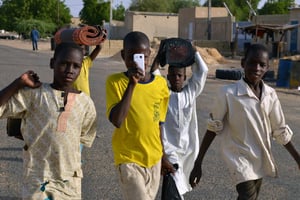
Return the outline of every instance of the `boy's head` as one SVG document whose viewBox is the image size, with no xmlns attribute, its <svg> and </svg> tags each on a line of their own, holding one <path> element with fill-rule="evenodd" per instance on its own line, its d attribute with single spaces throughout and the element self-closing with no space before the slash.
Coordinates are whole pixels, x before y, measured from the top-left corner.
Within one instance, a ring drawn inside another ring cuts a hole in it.
<svg viewBox="0 0 300 200">
<path fill-rule="evenodd" d="M 51 58 L 50 62 L 50 66 L 54 71 L 54 73 L 53 86 L 58 89 L 64 90 L 72 87 L 72 84 L 76 79 L 79 76 L 82 64 L 83 58 L 83 53 L 82 48 L 78 45 L 74 43 L 60 43 L 55 49 L 55 50 L 53 58 Z"/>
<path fill-rule="evenodd" d="M 269 55 L 268 50 L 264 45 L 260 44 L 251 44 L 247 49 L 245 53 L 245 57 L 241 60 L 241 64 L 244 69 L 245 74 L 245 78 L 248 82 L 252 83 L 256 83 L 260 81 L 269 68 Z"/>
<path fill-rule="evenodd" d="M 121 51 L 121 55 L 124 61 L 127 68 L 137 67 L 136 66 L 136 64 L 133 59 L 133 55 L 139 53 L 144 54 L 145 68 L 146 69 L 149 63 L 149 59 L 151 51 L 150 50 L 150 43 L 149 39 L 144 33 L 136 31 L 127 34 L 123 40 L 123 48 Z"/>
<path fill-rule="evenodd" d="M 186 68 L 177 67 L 169 66 L 168 69 L 167 79 L 168 79 L 170 86 L 171 90 L 175 92 L 180 92 L 182 90 L 184 82 L 186 79 Z"/>
</svg>

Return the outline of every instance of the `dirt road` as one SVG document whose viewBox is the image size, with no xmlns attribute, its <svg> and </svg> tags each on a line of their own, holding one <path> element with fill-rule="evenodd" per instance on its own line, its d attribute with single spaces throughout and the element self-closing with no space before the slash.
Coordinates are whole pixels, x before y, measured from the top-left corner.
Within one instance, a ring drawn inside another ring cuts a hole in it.
<svg viewBox="0 0 300 200">
<path fill-rule="evenodd" d="M 92 148 L 85 148 L 83 152 L 83 168 L 84 174 L 82 191 L 84 200 L 117 200 L 121 199 L 119 187 L 113 164 L 113 159 L 111 147 L 111 136 L 113 129 L 112 125 L 108 121 L 105 116 L 105 94 L 104 87 L 106 78 L 109 74 L 125 70 L 123 63 L 119 60 L 99 57 L 95 61 L 90 76 L 92 97 L 95 103 L 99 117 L 98 122 L 99 126 L 97 136 Z M 5 86 L 27 69 L 34 69 L 40 76 L 42 81 L 47 82 L 52 81 L 52 72 L 49 66 L 49 60 L 53 53 L 48 49 L 33 52 L 30 47 L 30 43 L 17 49 L 2 45 L 0 39 L 0 65 L 1 69 L 0 80 L 0 89 Z M 220 157 L 218 149 L 219 143 L 218 139 L 216 139 L 209 150 L 204 160 L 203 169 L 203 178 L 197 188 L 193 191 L 186 195 L 185 199 L 194 200 L 227 200 L 236 199 L 235 189 L 232 185 L 226 168 Z M 7 137 L 5 129 L 5 120 L 0 120 L 0 133 L 3 137 L 0 141 L 0 200 L 20 200 L 21 195 L 22 167 L 22 152 L 23 142 L 16 139 Z M 284 148 L 274 142 L 273 147 L 274 156 L 279 170 L 279 179 L 269 178 L 264 179 L 261 191 L 261 199 L 266 200 L 293 200 L 300 199 L 299 185 L 300 181 L 300 174 L 295 163 Z M 294 131 L 294 136 L 293 141 L 298 150 L 300 150 L 300 92 L 296 90 L 282 89 L 276 88 L 285 113 L 287 122 Z M 198 120 L 200 128 L 199 134 L 201 140 L 205 129 L 205 120 L 208 116 L 212 100 L 217 89 L 223 85 L 232 81 L 220 80 L 213 78 L 213 69 L 221 66 L 208 66 L 212 72 L 210 77 L 207 82 L 202 95 L 198 98 L 197 103 Z M 240 63 L 234 61 L 231 63 Z"/>
</svg>

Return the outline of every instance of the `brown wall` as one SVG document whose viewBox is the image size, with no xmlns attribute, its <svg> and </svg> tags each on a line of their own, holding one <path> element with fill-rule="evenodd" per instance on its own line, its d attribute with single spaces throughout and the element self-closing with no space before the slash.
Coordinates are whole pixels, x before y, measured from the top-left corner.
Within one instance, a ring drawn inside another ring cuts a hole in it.
<svg viewBox="0 0 300 200">
<path fill-rule="evenodd" d="M 229 17 L 219 17 L 211 18 L 211 40 L 230 41 L 232 41 L 232 25 L 234 21 L 234 17 L 233 17 L 227 16 Z M 196 19 L 195 22 L 195 29 L 194 40 L 206 40 L 208 37 L 208 24 L 207 19 Z"/>
<path fill-rule="evenodd" d="M 182 38 L 193 40 L 205 40 L 209 37 L 207 36 L 208 32 L 208 7 L 195 7 L 193 8 L 184 8 L 179 10 L 179 17 L 178 21 L 179 25 L 178 36 Z M 211 17 L 211 40 L 222 40 L 231 41 L 232 27 L 232 23 L 236 19 L 232 17 L 229 17 L 226 8 L 218 7 L 212 7 L 210 15 Z"/>
<path fill-rule="evenodd" d="M 116 55 L 120 57 L 118 58 L 121 59 L 121 55 L 117 55 L 123 47 L 123 41 L 121 40 L 106 40 L 103 44 L 102 49 L 99 55 L 101 57 L 108 57 Z"/>
<path fill-rule="evenodd" d="M 286 15 L 258 15 L 253 17 L 251 21 L 254 24 L 285 24 L 289 23 L 289 16 L 288 14 Z"/>
<path fill-rule="evenodd" d="M 155 38 L 168 37 L 166 38 L 173 37 L 178 37 L 178 15 L 176 14 L 161 13 L 141 12 L 135 12 L 127 11 L 125 17 L 125 24 L 127 30 L 134 31 L 139 31 L 143 32 L 148 36 L 151 41 Z"/>
</svg>

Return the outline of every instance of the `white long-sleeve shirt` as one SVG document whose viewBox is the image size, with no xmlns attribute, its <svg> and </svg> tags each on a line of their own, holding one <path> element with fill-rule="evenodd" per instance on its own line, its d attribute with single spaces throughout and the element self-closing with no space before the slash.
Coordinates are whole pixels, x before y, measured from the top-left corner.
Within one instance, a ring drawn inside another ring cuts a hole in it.
<svg viewBox="0 0 300 200">
<path fill-rule="evenodd" d="M 170 92 L 170 96 L 167 115 L 165 123 L 164 122 L 163 141 L 164 149 L 169 161 L 174 164 L 176 163 L 180 166 L 173 177 L 175 181 L 178 191 L 182 195 L 192 189 L 189 183 L 189 176 L 194 164 L 194 162 L 197 157 L 199 149 L 198 129 L 196 107 L 196 99 L 201 93 L 204 87 L 208 71 L 207 65 L 206 64 L 197 51 L 195 54 L 195 62 L 192 66 L 192 75 L 181 92 Z"/>
<path fill-rule="evenodd" d="M 257 98 L 245 81 L 241 78 L 238 82 L 222 87 L 216 95 L 217 97 L 212 108 L 212 113 L 214 120 L 220 120 L 223 124 L 223 130 L 216 132 L 221 139 L 221 143 L 220 148 L 222 156 L 228 167 L 233 179 L 234 183 L 237 184 L 245 181 L 258 179 L 267 176 L 277 176 L 277 171 L 271 150 L 271 138 L 275 139 L 279 144 L 286 145 L 291 139 L 293 134 L 286 123 L 284 115 L 278 98 L 275 90 L 269 86 L 263 83 L 261 99 Z"/>
</svg>

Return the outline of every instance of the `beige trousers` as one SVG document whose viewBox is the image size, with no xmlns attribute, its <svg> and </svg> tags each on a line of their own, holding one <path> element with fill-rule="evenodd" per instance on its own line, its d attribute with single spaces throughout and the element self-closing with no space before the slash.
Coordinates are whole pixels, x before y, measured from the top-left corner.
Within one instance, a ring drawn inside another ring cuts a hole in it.
<svg viewBox="0 0 300 200">
<path fill-rule="evenodd" d="M 119 164 L 116 168 L 119 176 L 119 180 L 124 200 L 154 200 L 157 194 L 160 182 L 161 172 L 161 160 L 157 164 L 149 168 L 142 167 L 134 163 Z"/>
</svg>

